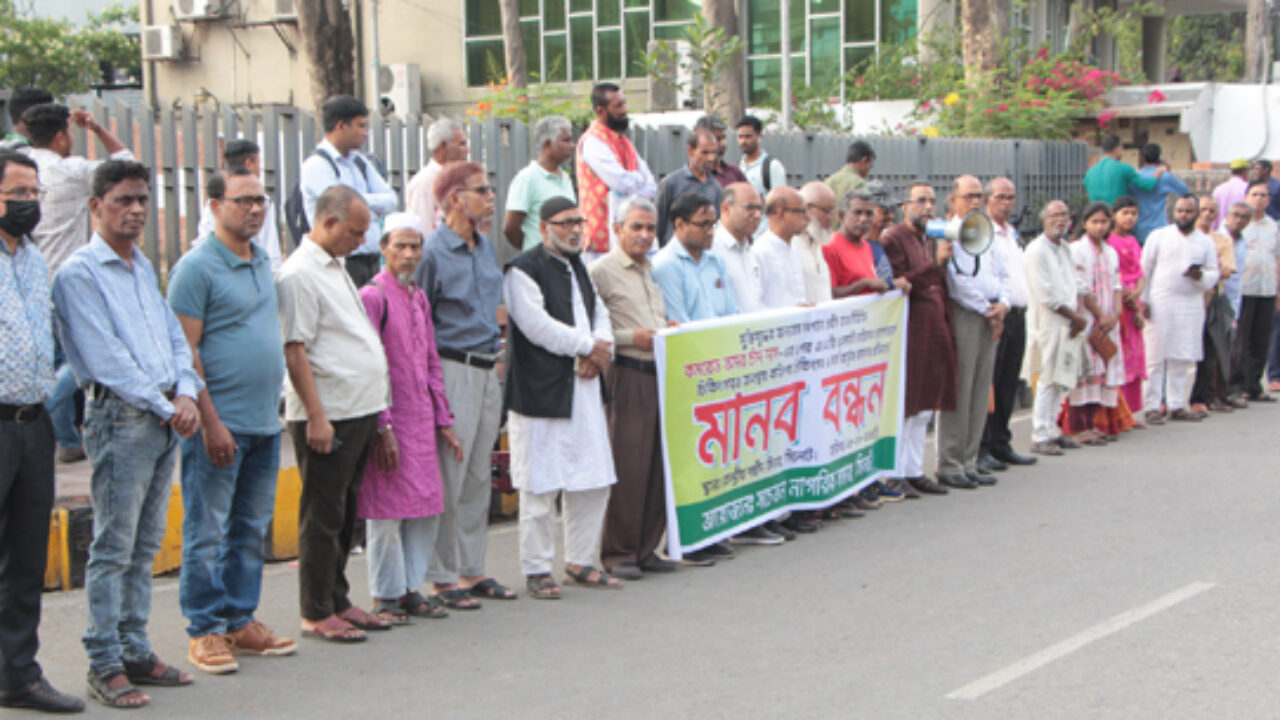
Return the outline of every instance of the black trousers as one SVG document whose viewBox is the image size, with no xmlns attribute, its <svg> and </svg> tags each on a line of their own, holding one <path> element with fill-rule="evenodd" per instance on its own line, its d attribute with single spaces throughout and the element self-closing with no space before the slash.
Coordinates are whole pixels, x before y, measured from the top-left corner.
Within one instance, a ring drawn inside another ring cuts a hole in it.
<svg viewBox="0 0 1280 720">
<path fill-rule="evenodd" d="M 1267 360 L 1275 310 L 1276 296 L 1243 296 L 1232 350 L 1231 391 L 1237 394 L 1261 394 L 1263 390 L 1261 379 Z"/>
<path fill-rule="evenodd" d="M 1191 404 L 1209 404 L 1215 400 L 1225 401 L 1228 396 L 1225 369 L 1219 367 L 1218 356 L 1213 347 L 1214 342 L 1207 330 L 1203 336 L 1203 359 L 1197 363 L 1195 378 L 1190 399 Z"/>
<path fill-rule="evenodd" d="M 377 254 L 348 255 L 345 261 L 346 270 L 356 288 L 362 287 L 366 284 L 379 272 L 381 255 Z"/>
<path fill-rule="evenodd" d="M 301 616 L 306 620 L 319 621 L 335 614 L 341 614 L 351 607 L 345 568 L 358 519 L 357 500 L 376 431 L 377 414 L 333 422 L 334 436 L 342 445 L 326 455 L 313 452 L 307 442 L 307 422 L 289 422 L 288 426 L 295 449 L 302 485 L 299 507 L 299 584 Z"/>
<path fill-rule="evenodd" d="M 43 672 L 36 660 L 42 593 L 46 568 L 50 517 L 54 499 L 54 458 L 56 445 L 52 423 L 47 413 L 41 410 L 38 416 L 25 422 L 0 420 L 0 690 L 11 691 L 24 688 L 37 681 Z"/>
<path fill-rule="evenodd" d="M 1016 404 L 1026 340 L 1026 321 L 1024 308 L 1011 308 L 1005 319 L 1003 332 L 997 347 L 992 383 L 994 399 L 994 411 L 988 414 L 981 443 L 981 454 L 1012 451 L 1009 421 Z"/>
</svg>

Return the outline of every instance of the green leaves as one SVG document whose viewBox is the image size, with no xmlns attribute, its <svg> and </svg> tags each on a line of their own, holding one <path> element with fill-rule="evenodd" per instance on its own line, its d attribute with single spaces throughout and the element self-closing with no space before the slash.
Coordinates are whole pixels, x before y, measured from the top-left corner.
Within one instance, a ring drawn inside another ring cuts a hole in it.
<svg viewBox="0 0 1280 720">
<path fill-rule="evenodd" d="M 106 63 L 130 76 L 140 76 L 140 52 L 136 36 L 123 33 L 125 26 L 136 26 L 138 16 L 137 5 L 127 9 L 117 4 L 91 16 L 87 27 L 78 30 L 67 20 L 31 16 L 18 11 L 13 0 L 0 0 L 0 87 L 12 88 L 24 85 L 34 85 L 46 88 L 57 96 L 87 91 L 93 84 L 102 81 L 102 63 Z"/>
</svg>

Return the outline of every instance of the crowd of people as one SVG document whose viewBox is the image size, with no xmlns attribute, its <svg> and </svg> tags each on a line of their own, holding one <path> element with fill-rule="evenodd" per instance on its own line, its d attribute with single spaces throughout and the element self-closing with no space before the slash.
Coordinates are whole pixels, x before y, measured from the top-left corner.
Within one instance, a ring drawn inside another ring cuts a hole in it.
<svg viewBox="0 0 1280 720">
<path fill-rule="evenodd" d="M 875 149 L 864 140 L 851 143 L 845 165 L 826 179 L 792 187 L 784 164 L 764 151 L 762 122 L 747 115 L 735 127 L 742 167 L 725 161 L 727 122 L 708 115 L 688 134 L 688 165 L 657 181 L 628 138 L 627 100 L 618 86 L 601 82 L 590 96 L 596 118 L 577 140 L 566 118 L 542 118 L 531 129 L 536 157 L 511 183 L 499 231 L 521 253 L 503 269 L 490 239 L 496 197 L 484 166 L 470 161 L 463 126 L 441 118 L 427 132 L 431 160 L 407 184 L 404 206 L 365 155 L 369 110 L 353 97 L 335 97 L 322 106 L 325 137 L 301 168 L 298 245 L 285 255 L 276 214 L 259 178 L 261 154 L 252 139 L 227 140 L 222 170 L 207 177 L 198 239 L 171 271 L 165 289 L 137 243 L 147 220 L 154 174 L 94 119 L 32 88 L 14 92 L 15 133 L 0 152 L 0 271 L 0 449 L 9 461 L 0 476 L 0 706 L 71 712 L 84 703 L 49 686 L 35 658 L 55 462 L 90 462 L 94 532 L 86 572 L 89 697 L 114 708 L 138 708 L 150 700 L 138 686 L 182 686 L 195 678 L 158 658 L 147 637 L 152 562 L 163 535 L 175 465 L 179 465 L 184 514 L 179 603 L 188 623 L 188 662 L 211 675 L 238 670 L 237 655 L 286 656 L 298 646 L 256 618 L 284 428 L 290 435 L 302 481 L 298 526 L 300 633 L 347 644 L 420 618 L 437 619 L 519 595 L 485 571 L 492 451 L 505 421 L 512 483 L 519 493 L 519 559 L 528 598 L 559 599 L 563 583 L 597 589 L 734 557 L 733 545 L 776 546 L 895 501 L 996 484 L 995 472 L 1037 461 L 1014 450 L 1010 421 L 1023 380 L 1035 378 L 1031 452 L 1049 456 L 1113 441 L 1125 430 L 1271 401 L 1261 381 L 1271 345 L 1280 234 L 1273 218 L 1279 181 L 1235 174 L 1218 200 L 1184 194 L 1149 146 L 1142 171 L 1120 164 L 1117 139 L 1083 181 L 1092 197 L 1071 237 L 1072 213 L 1061 199 L 1040 208 L 1041 233 L 1028 242 L 1013 225 L 1019 190 L 1008 177 L 956 177 L 942 211 L 932 185 L 915 182 L 900 200 L 873 179 Z M 663 329 L 691 321 L 895 291 L 908 297 L 905 407 L 896 473 L 823 510 L 791 513 L 672 561 L 663 551 L 666 513 L 654 340 Z M 985 212 L 995 232 L 983 254 L 925 235 L 929 220 Z M 345 564 L 363 529 L 371 607 L 354 604 Z M 93 132 L 111 155 L 95 162 L 74 155 L 73 126 Z M 1157 192 L 1179 192 L 1172 225 L 1151 214 Z M 558 506 L 564 533 L 563 577 L 553 575 Z M 929 425 L 936 425 L 936 469 L 923 467 Z"/>
</svg>

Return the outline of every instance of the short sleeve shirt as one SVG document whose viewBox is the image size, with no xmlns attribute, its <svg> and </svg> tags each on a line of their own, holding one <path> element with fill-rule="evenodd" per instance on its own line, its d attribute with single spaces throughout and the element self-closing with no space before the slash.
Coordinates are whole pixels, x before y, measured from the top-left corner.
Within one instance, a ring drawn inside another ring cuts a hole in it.
<svg viewBox="0 0 1280 720">
<path fill-rule="evenodd" d="M 1253 220 L 1244 228 L 1242 235 L 1246 242 L 1243 265 L 1239 268 L 1242 295 L 1266 297 L 1277 295 L 1277 285 L 1276 264 L 1280 254 L 1280 229 L 1270 217 L 1265 216 L 1260 220 Z"/>
<path fill-rule="evenodd" d="M 832 287 L 842 287 L 863 279 L 877 277 L 874 254 L 870 244 L 865 240 L 856 244 L 848 240 L 841 233 L 833 233 L 831 241 L 822 248 L 825 259 L 830 269 Z"/>
<path fill-rule="evenodd" d="M 522 225 L 523 249 L 528 250 L 542 242 L 539 227 L 539 214 L 541 206 L 545 201 L 555 197 L 563 197 L 576 202 L 573 186 L 567 174 L 563 171 L 549 172 L 535 160 L 519 172 L 512 180 L 507 193 L 506 210 L 525 213 Z"/>
<path fill-rule="evenodd" d="M 168 285 L 168 302 L 176 314 L 201 321 L 203 325 L 198 351 L 203 367 L 207 389 L 221 421 L 234 433 L 272 435 L 279 432 L 278 397 L 284 374 L 283 345 L 278 316 L 278 305 L 269 256 L 261 247 L 252 244 L 253 258 L 247 261 L 237 256 L 213 235 L 181 258 Z"/>
</svg>

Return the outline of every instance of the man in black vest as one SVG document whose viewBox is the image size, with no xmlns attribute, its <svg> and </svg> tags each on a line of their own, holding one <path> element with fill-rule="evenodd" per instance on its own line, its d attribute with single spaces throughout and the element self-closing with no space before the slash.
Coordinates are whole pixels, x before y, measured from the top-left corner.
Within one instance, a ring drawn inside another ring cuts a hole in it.
<svg viewBox="0 0 1280 720">
<path fill-rule="evenodd" d="M 573 201 L 558 196 L 545 202 L 540 209 L 542 244 L 520 254 L 506 267 L 504 290 L 509 318 L 509 354 L 505 389 L 513 485 L 520 491 L 519 540 L 522 567 L 532 598 L 556 599 L 561 590 L 551 575 L 553 557 L 556 501 L 563 491 L 563 512 L 565 524 L 565 581 L 595 588 L 618 588 L 618 581 L 594 566 L 610 489 L 616 480 L 608 434 L 600 376 L 611 363 L 613 338 L 609 315 L 581 261 L 583 215 Z"/>
</svg>

